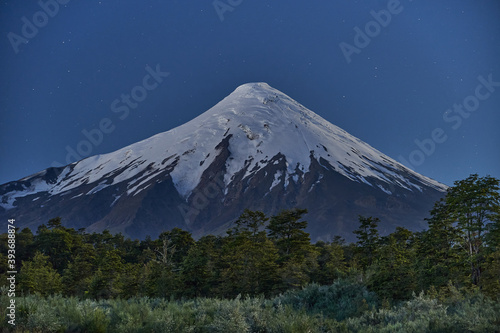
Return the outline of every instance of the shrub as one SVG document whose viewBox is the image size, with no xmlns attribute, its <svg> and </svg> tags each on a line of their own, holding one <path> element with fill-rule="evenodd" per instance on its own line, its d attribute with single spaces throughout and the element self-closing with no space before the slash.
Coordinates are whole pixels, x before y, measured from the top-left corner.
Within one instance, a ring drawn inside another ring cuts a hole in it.
<svg viewBox="0 0 500 333">
<path fill-rule="evenodd" d="M 346 320 L 347 331 L 354 332 L 474 332 L 497 332 L 500 324 L 500 306 L 492 300 L 486 299 L 481 296 L 475 300 L 471 298 L 467 297 L 459 303 L 454 303 L 454 310 L 421 293 L 419 296 L 415 296 L 412 300 L 406 302 L 389 310 L 383 309 L 366 313 L 358 318 L 350 318 Z"/>
<path fill-rule="evenodd" d="M 322 286 L 315 284 L 308 285 L 301 290 L 288 291 L 274 299 L 275 302 L 279 302 L 284 305 L 290 305 L 295 309 L 304 309 L 307 313 L 314 314 L 321 314 L 326 317 L 340 321 L 353 316 L 357 316 L 368 310 L 374 308 L 377 304 L 376 294 L 368 291 L 365 286 L 360 283 L 346 280 L 338 280 L 329 286 Z"/>
<path fill-rule="evenodd" d="M 455 290 L 450 290 L 454 296 L 441 301 L 434 297 L 427 296 L 422 293 L 412 299 L 391 308 L 375 309 L 376 301 L 373 294 L 367 291 L 362 284 L 356 282 L 338 281 L 330 286 L 309 285 L 301 290 L 291 291 L 270 300 L 263 297 L 227 299 L 213 299 L 203 298 L 185 301 L 168 301 L 163 299 L 135 298 L 127 300 L 94 301 L 56 296 L 46 298 L 36 295 L 17 298 L 16 325 L 14 332 L 131 332 L 173 332 L 178 333 L 197 332 L 201 333 L 224 332 L 263 332 L 267 333 L 340 332 L 496 332 L 500 326 L 500 303 L 485 297 L 478 291 L 460 294 Z M 6 295 L 0 295 L 1 306 L 9 304 Z M 5 330 L 13 328 L 4 321 L 1 327 Z"/>
</svg>

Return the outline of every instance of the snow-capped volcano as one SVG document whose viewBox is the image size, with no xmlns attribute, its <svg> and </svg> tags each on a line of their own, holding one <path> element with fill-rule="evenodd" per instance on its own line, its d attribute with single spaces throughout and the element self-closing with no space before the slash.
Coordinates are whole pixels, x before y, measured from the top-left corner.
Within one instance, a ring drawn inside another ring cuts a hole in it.
<svg viewBox="0 0 500 333">
<path fill-rule="evenodd" d="M 134 236 L 155 235 L 174 226 L 179 226 L 200 235 L 209 232 L 221 232 L 246 208 L 263 210 L 268 213 L 275 213 L 283 208 L 300 207 L 309 209 L 308 219 L 313 236 L 345 234 L 356 227 L 356 220 L 350 221 L 351 226 L 343 227 L 347 216 L 371 213 L 391 219 L 400 218 L 393 206 L 397 206 L 414 218 L 421 218 L 426 212 L 421 211 L 422 200 L 426 207 L 446 190 L 446 186 L 412 171 L 309 110 L 286 95 L 264 83 L 250 83 L 241 86 L 218 104 L 186 124 L 108 154 L 93 156 L 61 168 L 51 168 L 17 181 L 0 186 L 0 216 L 13 217 L 30 227 L 43 223 L 59 215 L 72 226 L 100 230 L 107 228 Z M 351 215 L 346 212 L 346 208 L 353 210 Z"/>
</svg>

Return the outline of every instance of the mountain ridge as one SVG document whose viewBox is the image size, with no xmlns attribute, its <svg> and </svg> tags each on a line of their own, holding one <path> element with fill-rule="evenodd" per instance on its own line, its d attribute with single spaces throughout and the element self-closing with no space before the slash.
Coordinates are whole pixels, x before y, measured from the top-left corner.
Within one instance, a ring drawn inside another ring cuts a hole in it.
<svg viewBox="0 0 500 333">
<path fill-rule="evenodd" d="M 433 192 L 431 197 L 436 198 L 446 190 L 446 186 L 411 170 L 340 128 L 332 124 L 283 93 L 262 82 L 243 84 L 213 107 L 185 124 L 107 154 L 92 156 L 59 168 L 49 168 L 40 172 L 0 186 L 0 216 L 21 214 L 37 221 L 31 225 L 41 224 L 41 220 L 26 212 L 20 205 L 34 209 L 47 220 L 49 212 L 59 213 L 78 220 L 78 225 L 97 231 L 110 227 L 132 235 L 137 234 L 126 230 L 143 220 L 138 214 L 149 215 L 158 229 L 172 225 L 197 230 L 213 224 L 212 230 L 223 230 L 227 223 L 237 217 L 237 211 L 254 205 L 256 201 L 273 197 L 277 204 L 270 211 L 312 201 L 304 193 L 315 193 L 318 187 L 326 186 L 325 172 L 334 173 L 352 182 L 336 177 L 326 177 L 345 187 L 353 187 L 353 183 L 370 187 L 376 191 L 360 188 L 359 192 L 374 192 L 373 197 L 392 196 L 402 198 Z M 204 195 L 208 205 L 195 204 L 217 173 L 219 178 L 213 192 L 216 202 Z M 88 218 L 77 218 L 78 204 L 89 204 L 100 209 L 101 214 L 88 214 Z M 155 210 L 168 214 L 176 223 L 163 223 Z M 268 187 L 254 195 L 251 202 L 243 193 L 250 193 L 264 184 Z M 193 210 L 199 211 L 194 221 L 186 220 L 186 214 Z M 220 203 L 232 213 L 219 212 L 219 217 L 214 216 Z M 134 213 L 126 206 L 135 206 Z M 150 197 L 157 192 L 158 198 Z M 147 222 L 140 222 L 147 228 Z M 229 221 L 221 221 L 222 216 Z"/>
</svg>

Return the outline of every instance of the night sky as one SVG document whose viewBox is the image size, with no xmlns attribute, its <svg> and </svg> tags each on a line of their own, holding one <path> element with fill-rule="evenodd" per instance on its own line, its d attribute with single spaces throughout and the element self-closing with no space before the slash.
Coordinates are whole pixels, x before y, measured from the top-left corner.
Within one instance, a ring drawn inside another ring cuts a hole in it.
<svg viewBox="0 0 500 333">
<path fill-rule="evenodd" d="M 240 85 L 249 82 L 267 82 L 334 124 L 422 174 L 449 185 L 474 173 L 500 178 L 500 4 L 497 0 L 473 0 L 295 1 L 222 0 L 218 1 L 117 0 L 99 1 L 53 0 L 29 1 L 9 0 L 0 3 L 1 52 L 0 57 L 0 184 L 22 178 L 51 166 L 64 165 L 91 155 L 107 153 L 183 124 L 210 108 Z"/>
</svg>

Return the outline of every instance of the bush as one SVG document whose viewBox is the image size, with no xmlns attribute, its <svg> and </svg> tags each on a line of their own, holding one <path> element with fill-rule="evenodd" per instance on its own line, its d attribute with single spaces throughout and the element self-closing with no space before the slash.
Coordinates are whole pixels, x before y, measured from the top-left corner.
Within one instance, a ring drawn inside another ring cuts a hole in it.
<svg viewBox="0 0 500 333">
<path fill-rule="evenodd" d="M 478 295 L 476 299 L 467 297 L 458 303 L 453 304 L 453 310 L 448 306 L 437 301 L 421 293 L 419 296 L 415 296 L 412 300 L 406 302 L 389 310 L 383 309 L 366 313 L 357 318 L 351 318 L 346 320 L 346 324 L 349 331 L 356 332 L 498 332 L 500 325 L 500 306 L 495 302 Z"/>
<path fill-rule="evenodd" d="M 93 301 L 57 296 L 45 298 L 35 295 L 17 298 L 16 325 L 14 332 L 139 332 L 197 332 L 201 333 L 224 332 L 262 332 L 271 333 L 298 332 L 496 332 L 500 326 L 500 303 L 483 296 L 478 290 L 459 295 L 457 290 L 451 290 L 454 296 L 441 300 L 421 294 L 408 301 L 388 309 L 375 309 L 376 301 L 373 294 L 367 291 L 363 285 L 356 282 L 338 281 L 330 286 L 309 285 L 301 290 L 290 291 L 268 301 L 262 297 L 226 300 L 203 298 L 185 301 L 168 301 L 163 299 L 135 298 L 128 300 Z M 0 295 L 0 304 L 4 310 L 9 301 L 6 295 Z M 4 321 L 1 326 L 4 330 L 13 328 Z"/>
<path fill-rule="evenodd" d="M 368 310 L 375 308 L 377 301 L 375 293 L 368 291 L 365 286 L 358 282 L 353 282 L 346 280 L 338 280 L 329 286 L 322 286 L 315 284 L 308 285 L 301 290 L 288 291 L 274 299 L 275 304 L 278 302 L 284 305 L 290 305 L 295 309 L 304 309 L 307 313 L 314 314 L 320 314 L 328 318 L 332 318 L 338 321 L 340 321 L 353 316 L 357 316 Z"/>
</svg>

